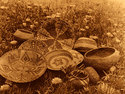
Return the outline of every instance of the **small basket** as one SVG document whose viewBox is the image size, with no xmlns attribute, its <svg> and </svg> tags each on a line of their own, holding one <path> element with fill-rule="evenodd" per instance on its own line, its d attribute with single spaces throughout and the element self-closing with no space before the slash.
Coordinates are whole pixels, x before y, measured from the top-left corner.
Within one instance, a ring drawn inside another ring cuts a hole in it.
<svg viewBox="0 0 125 94">
<path fill-rule="evenodd" d="M 34 35 L 31 31 L 23 29 L 17 29 L 15 33 L 13 35 L 18 38 L 21 39 L 26 40 L 34 38 Z"/>
<path fill-rule="evenodd" d="M 88 85 L 89 81 L 89 77 L 86 71 L 82 70 L 75 70 L 71 72 L 71 76 L 73 76 L 70 78 L 74 79 L 78 79 L 82 81 L 83 83 L 84 81 L 84 84 Z"/>
</svg>

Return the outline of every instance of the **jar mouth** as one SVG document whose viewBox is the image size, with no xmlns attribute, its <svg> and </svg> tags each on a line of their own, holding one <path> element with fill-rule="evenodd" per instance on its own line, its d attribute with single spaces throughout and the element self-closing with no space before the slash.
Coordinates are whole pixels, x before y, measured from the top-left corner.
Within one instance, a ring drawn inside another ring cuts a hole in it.
<svg viewBox="0 0 125 94">
<path fill-rule="evenodd" d="M 87 52 L 85 56 L 89 58 L 102 58 L 107 57 L 111 55 L 115 52 L 115 49 L 107 47 L 103 48 L 100 48 L 92 50 L 88 52 Z"/>
<path fill-rule="evenodd" d="M 23 29 L 19 29 L 17 30 L 25 33 L 32 34 L 32 32 L 28 30 Z"/>
</svg>

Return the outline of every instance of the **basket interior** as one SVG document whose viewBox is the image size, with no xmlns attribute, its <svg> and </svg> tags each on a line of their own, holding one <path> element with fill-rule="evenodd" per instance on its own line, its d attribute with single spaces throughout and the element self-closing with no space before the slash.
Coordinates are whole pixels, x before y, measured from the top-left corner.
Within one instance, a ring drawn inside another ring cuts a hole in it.
<svg viewBox="0 0 125 94">
<path fill-rule="evenodd" d="M 105 57 L 109 56 L 115 52 L 115 49 L 111 48 L 98 48 L 100 49 L 96 49 L 91 51 L 86 54 L 86 57 L 94 58 L 98 58 Z"/>
</svg>

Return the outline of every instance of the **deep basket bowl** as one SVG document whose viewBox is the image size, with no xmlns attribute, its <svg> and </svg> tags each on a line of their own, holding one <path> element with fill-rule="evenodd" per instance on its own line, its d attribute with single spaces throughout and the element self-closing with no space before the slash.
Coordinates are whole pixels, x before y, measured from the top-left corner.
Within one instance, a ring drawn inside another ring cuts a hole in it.
<svg viewBox="0 0 125 94">
<path fill-rule="evenodd" d="M 120 52 L 115 49 L 116 48 L 110 47 L 101 47 L 103 48 L 99 48 L 91 50 L 85 53 L 84 58 L 84 62 L 85 60 L 86 65 L 92 66 L 96 69 L 102 70 L 106 70 L 110 68 L 110 67 L 114 65 L 118 62 L 120 57 L 119 53 Z"/>
<path fill-rule="evenodd" d="M 17 29 L 15 33 L 13 34 L 17 39 L 22 40 L 26 40 L 34 38 L 34 35 L 31 31 L 23 29 Z"/>
<path fill-rule="evenodd" d="M 97 44 L 96 41 L 90 38 L 84 37 L 80 37 L 82 38 L 79 38 L 76 42 L 74 46 L 74 49 L 80 52 L 86 52 L 92 49 L 93 49 L 97 48 Z"/>
</svg>

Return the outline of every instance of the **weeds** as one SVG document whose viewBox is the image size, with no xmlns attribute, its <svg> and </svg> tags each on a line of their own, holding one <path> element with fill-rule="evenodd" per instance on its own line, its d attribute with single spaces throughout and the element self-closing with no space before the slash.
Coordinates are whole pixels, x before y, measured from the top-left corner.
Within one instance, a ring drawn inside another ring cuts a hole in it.
<svg viewBox="0 0 125 94">
<path fill-rule="evenodd" d="M 102 86 L 89 86 L 89 94 L 101 94 L 116 94 L 116 93 L 113 92 L 118 92 L 117 94 L 119 94 L 119 90 L 123 92 L 124 92 L 124 88 L 121 84 L 125 83 L 124 82 L 125 77 L 123 77 L 125 65 L 124 61 L 123 50 L 119 45 L 120 43 L 123 39 L 121 30 L 125 29 L 124 28 L 124 19 L 120 17 L 123 15 L 120 5 L 115 2 L 110 2 L 107 0 L 105 0 L 101 2 L 91 2 L 87 0 L 83 1 L 85 2 L 80 1 L 76 3 L 71 1 L 61 3 L 55 2 L 57 3 L 49 2 L 50 3 L 41 2 L 41 4 L 37 5 L 31 2 L 29 3 L 20 0 L 18 1 L 14 0 L 10 0 L 8 3 L 4 3 L 0 1 L 0 48 L 0 55 L 2 55 L 6 52 L 13 49 L 18 48 L 19 44 L 18 44 L 14 46 L 9 43 L 16 38 L 12 34 L 18 29 L 25 29 L 29 30 L 35 34 L 42 27 L 46 28 L 47 29 L 52 29 L 50 25 L 47 24 L 50 22 L 57 21 L 57 18 L 58 19 L 63 21 L 67 23 L 61 25 L 65 27 L 65 30 L 71 30 L 73 33 L 76 39 L 83 36 L 86 37 L 96 36 L 97 42 L 99 47 L 102 46 L 112 46 L 117 48 L 121 53 L 122 57 L 118 63 L 117 66 L 117 71 L 112 74 L 106 76 L 109 76 L 101 81 L 103 81 Z M 11 90 L 4 92 L 0 93 L 6 94 L 82 94 L 87 93 L 82 90 L 78 91 L 71 90 L 69 84 L 66 79 L 66 74 L 61 71 L 58 72 L 47 70 L 45 74 L 37 80 L 30 83 L 23 84 L 19 84 L 15 83 Z M 63 84 L 59 85 L 58 87 L 51 86 L 51 80 L 55 77 L 59 77 L 63 80 Z M 107 89 L 101 89 L 106 87 L 111 89 L 112 90 L 103 91 Z M 54 88 L 54 93 L 50 89 Z M 110 93 L 105 93 L 105 92 L 109 92 Z"/>
</svg>

